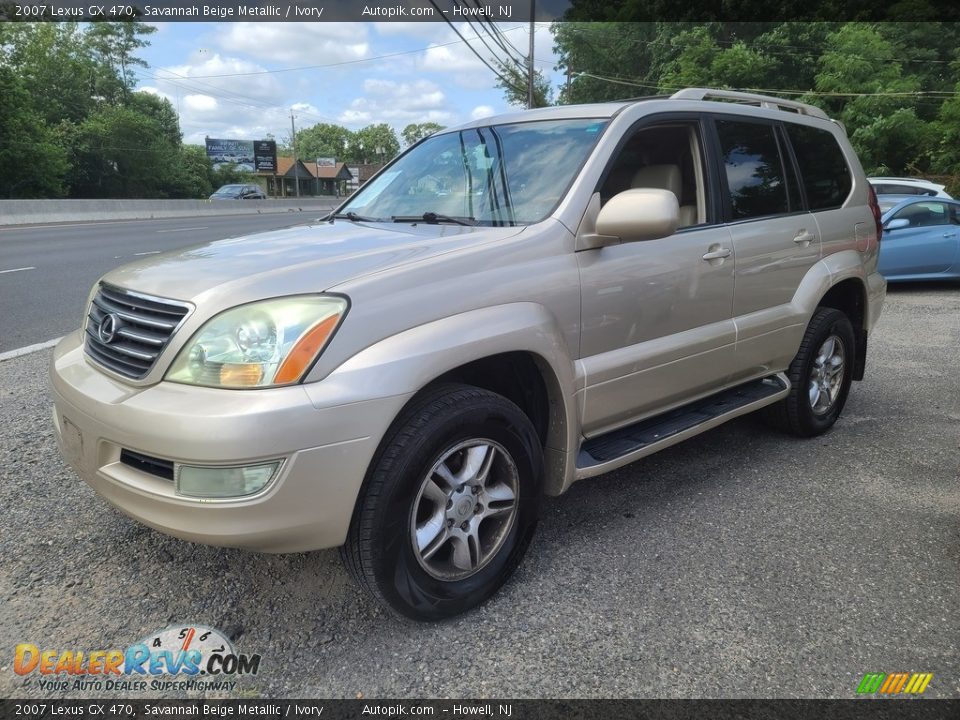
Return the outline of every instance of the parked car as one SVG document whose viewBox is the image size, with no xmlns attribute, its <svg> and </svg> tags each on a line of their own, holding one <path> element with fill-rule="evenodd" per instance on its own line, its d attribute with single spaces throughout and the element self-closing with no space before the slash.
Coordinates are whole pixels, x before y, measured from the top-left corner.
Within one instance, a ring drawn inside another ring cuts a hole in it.
<svg viewBox="0 0 960 720">
<path fill-rule="evenodd" d="M 346 566 L 369 594 L 397 614 L 436 620 L 465 611 L 492 595 L 517 565 L 533 536 L 542 494 L 559 495 L 581 480 L 608 472 L 749 412 L 763 409 L 770 424 L 800 437 L 818 436 L 834 426 L 853 382 L 864 377 L 867 343 L 882 307 L 887 282 L 877 271 L 880 207 L 842 128 L 819 109 L 798 102 L 736 92 L 690 89 L 666 98 L 547 108 L 484 119 L 433 134 L 393 161 L 322 222 L 152 256 L 109 272 L 91 290 L 84 327 L 66 336 L 55 349 L 51 370 L 56 434 L 62 453 L 78 474 L 109 502 L 148 526 L 191 541 L 274 552 L 296 552 L 341 545 Z M 824 452 L 817 442 L 803 452 Z"/>
<path fill-rule="evenodd" d="M 870 177 L 868 179 L 878 195 L 920 195 L 933 197 L 952 198 L 945 190 L 946 186 L 928 180 L 916 178 L 882 177 Z"/>
<path fill-rule="evenodd" d="M 266 199 L 266 195 L 259 186 L 252 184 L 229 184 L 220 187 L 217 191 L 210 196 L 209 200 Z"/>
<path fill-rule="evenodd" d="M 884 195 L 878 194 L 877 197 L 878 203 L 881 213 L 885 213 L 894 206 L 905 200 L 912 199 L 916 199 L 918 195 Z M 928 196 L 919 196 L 922 197 L 930 197 Z"/>
<path fill-rule="evenodd" d="M 903 281 L 960 278 L 960 202 L 948 198 L 913 197 L 902 199 L 885 211 L 882 217 L 884 230 L 879 259 L 879 271 L 890 281 Z"/>
</svg>

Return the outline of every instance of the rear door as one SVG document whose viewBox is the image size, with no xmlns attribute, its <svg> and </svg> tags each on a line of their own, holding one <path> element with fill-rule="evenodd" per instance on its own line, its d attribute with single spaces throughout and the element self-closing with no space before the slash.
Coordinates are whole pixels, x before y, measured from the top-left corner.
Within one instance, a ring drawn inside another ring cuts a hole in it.
<svg viewBox="0 0 960 720">
<path fill-rule="evenodd" d="M 820 257 L 820 234 L 816 219 L 805 209 L 797 176 L 778 122 L 729 115 L 716 117 L 715 124 L 722 190 L 735 257 L 735 269 L 733 318 L 737 332 L 737 379 L 753 377 L 778 369 L 784 364 L 784 348 L 790 348 L 799 322 L 791 302 L 803 277 Z"/>
</svg>

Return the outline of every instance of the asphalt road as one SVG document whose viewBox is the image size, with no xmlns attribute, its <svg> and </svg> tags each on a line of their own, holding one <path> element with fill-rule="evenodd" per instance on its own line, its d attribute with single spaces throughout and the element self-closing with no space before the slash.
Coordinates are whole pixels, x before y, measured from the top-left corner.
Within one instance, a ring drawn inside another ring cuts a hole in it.
<svg viewBox="0 0 960 720">
<path fill-rule="evenodd" d="M 322 213 L 319 209 L 311 208 L 309 212 L 179 218 L 152 220 L 7 227 L 0 227 L 0 342 L 0 353 L 57 338 L 78 327 L 84 314 L 84 305 L 90 289 L 97 279 L 109 270 L 143 256 L 218 239 L 274 229 L 305 222 Z"/>
<path fill-rule="evenodd" d="M 334 550 L 276 557 L 188 544 L 149 530 L 110 508 L 64 466 L 54 446 L 45 376 L 50 350 L 0 362 L 0 645 L 0 695 L 7 697 L 79 697 L 82 693 L 49 691 L 12 673 L 12 649 L 17 642 L 71 650 L 124 648 L 158 629 L 190 622 L 211 625 L 228 632 L 240 652 L 262 654 L 261 673 L 240 678 L 226 697 L 751 697 L 852 697 L 864 673 L 933 672 L 925 697 L 960 697 L 960 286 L 893 288 L 869 353 L 867 379 L 855 385 L 844 414 L 830 434 L 802 441 L 772 432 L 754 418 L 743 418 L 601 478 L 581 482 L 562 498 L 547 499 L 535 543 L 511 582 L 487 604 L 463 617 L 437 625 L 415 625 L 386 616 L 351 583 Z"/>
</svg>

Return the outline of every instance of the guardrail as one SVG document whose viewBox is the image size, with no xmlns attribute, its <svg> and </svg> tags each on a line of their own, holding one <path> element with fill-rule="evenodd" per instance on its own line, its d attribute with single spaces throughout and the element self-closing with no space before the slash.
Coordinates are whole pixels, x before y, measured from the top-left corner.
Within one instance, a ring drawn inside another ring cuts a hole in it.
<svg viewBox="0 0 960 720">
<path fill-rule="evenodd" d="M 119 220 L 127 220 L 214 215 L 228 215 L 328 211 L 344 200 L 331 197 L 311 197 L 258 200 L 91 200 L 0 200 L 0 226 Z"/>
</svg>

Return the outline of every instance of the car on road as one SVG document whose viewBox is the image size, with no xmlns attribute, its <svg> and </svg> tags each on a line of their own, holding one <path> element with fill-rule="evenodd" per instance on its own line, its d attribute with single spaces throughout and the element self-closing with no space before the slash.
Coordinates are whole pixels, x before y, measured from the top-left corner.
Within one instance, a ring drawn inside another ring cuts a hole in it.
<svg viewBox="0 0 960 720">
<path fill-rule="evenodd" d="M 258 185 L 252 184 L 228 184 L 221 187 L 208 198 L 211 200 L 235 200 L 266 199 L 266 195 Z"/>
<path fill-rule="evenodd" d="M 853 382 L 864 378 L 867 346 L 885 297 L 886 281 L 876 270 L 881 230 L 878 202 L 842 127 L 817 108 L 791 100 L 721 90 L 687 89 L 666 98 L 547 108 L 479 120 L 433 134 L 391 162 L 333 213 L 315 224 L 214 242 L 141 260 L 107 273 L 91 290 L 83 326 L 56 345 L 51 370 L 55 430 L 62 454 L 81 477 L 118 509 L 151 527 L 186 540 L 272 552 L 296 552 L 337 546 L 357 582 L 390 611 L 432 621 L 466 611 L 492 595 L 518 565 L 535 533 L 541 496 L 563 494 L 576 482 L 606 473 L 747 413 L 762 410 L 770 425 L 802 438 L 820 435 L 835 425 Z M 826 452 L 817 442 L 803 452 Z"/>
<path fill-rule="evenodd" d="M 919 195 L 952 199 L 946 191 L 946 185 L 919 178 L 883 177 L 869 177 L 868 179 L 878 195 Z"/>
<path fill-rule="evenodd" d="M 914 196 L 899 199 L 883 212 L 883 240 L 880 251 L 878 270 L 890 281 L 903 281 L 953 279 L 960 278 L 960 201 L 950 199 Z"/>
</svg>

